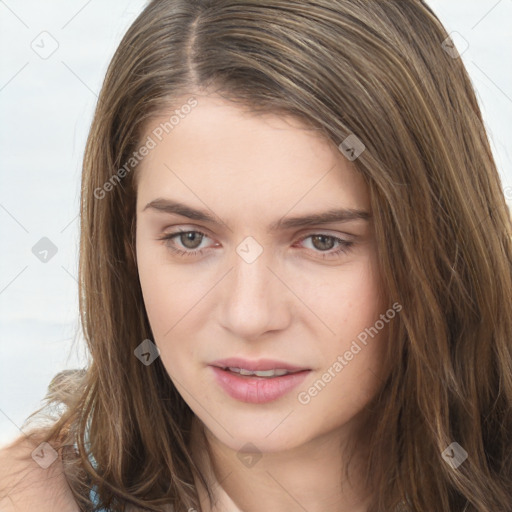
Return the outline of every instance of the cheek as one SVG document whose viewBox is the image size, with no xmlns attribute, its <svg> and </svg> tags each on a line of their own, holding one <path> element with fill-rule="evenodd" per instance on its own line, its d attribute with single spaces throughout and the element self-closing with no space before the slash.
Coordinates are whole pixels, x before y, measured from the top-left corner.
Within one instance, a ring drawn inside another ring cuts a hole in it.
<svg viewBox="0 0 512 512">
<path fill-rule="evenodd" d="M 341 309 L 336 329 L 339 334 L 338 355 L 342 355 L 347 363 L 343 371 L 347 370 L 347 378 L 358 378 L 362 381 L 373 381 L 372 375 L 376 376 L 379 373 L 387 336 L 388 324 L 392 317 L 386 318 L 387 303 L 382 297 L 377 274 L 374 266 L 366 265 L 355 275 L 348 293 L 344 295 L 340 304 Z M 383 314 L 385 319 L 381 320 Z"/>
<path fill-rule="evenodd" d="M 164 249 L 152 243 L 155 247 L 151 247 L 151 241 L 143 240 L 137 245 L 137 260 L 139 279 L 143 295 L 145 308 L 152 328 L 153 333 L 158 340 L 170 333 L 170 329 L 183 317 L 197 299 L 194 300 L 201 291 L 200 284 L 195 280 L 184 270 L 171 265 L 168 260 Z"/>
<path fill-rule="evenodd" d="M 173 295 L 165 292 L 167 288 L 162 281 L 162 265 L 155 256 L 155 251 L 150 251 L 138 244 L 137 249 L 137 259 L 139 279 L 144 300 L 144 304 L 153 333 L 157 338 L 164 327 L 165 311 L 170 311 L 172 307 L 172 299 Z"/>
<path fill-rule="evenodd" d="M 169 275 L 160 275 L 154 268 L 141 276 L 141 283 L 146 311 L 155 341 L 160 348 L 168 346 L 171 340 L 182 337 L 184 330 L 192 333 L 195 325 L 196 329 L 199 323 L 194 319 L 201 308 L 199 299 L 203 294 L 187 280 L 179 279 Z"/>
<path fill-rule="evenodd" d="M 208 291 L 211 286 L 204 280 L 194 278 L 194 272 L 191 265 L 188 269 L 172 265 L 165 259 L 165 251 L 151 250 L 144 248 L 139 248 L 137 252 L 139 277 L 146 311 L 153 336 L 153 341 L 159 349 L 162 362 L 169 374 L 181 375 L 181 371 L 192 361 L 198 360 L 197 348 L 193 342 L 195 332 L 201 329 L 202 324 L 201 319 L 207 315 L 208 302 L 207 298 Z"/>
<path fill-rule="evenodd" d="M 323 282 L 323 288 L 317 285 L 314 293 L 312 284 L 311 290 L 317 309 L 317 313 L 331 332 L 323 328 L 322 335 L 317 334 L 315 338 L 323 363 L 322 367 L 307 385 L 317 388 L 311 390 L 311 396 L 322 395 L 316 402 L 327 406 L 329 400 L 337 396 L 344 396 L 346 400 L 359 405 L 367 401 L 372 396 L 382 380 L 382 364 L 387 340 L 388 322 L 392 321 L 393 315 L 386 316 L 387 304 L 380 293 L 381 289 L 375 266 L 368 260 L 346 271 L 336 272 L 336 279 Z M 387 321 L 382 320 L 382 314 Z"/>
<path fill-rule="evenodd" d="M 305 298 L 305 302 L 310 309 L 324 323 L 325 337 L 329 346 L 333 346 L 333 339 L 344 340 L 357 335 L 362 330 L 373 325 L 381 313 L 384 313 L 386 306 L 379 293 L 378 274 L 370 258 L 356 260 L 347 266 L 334 269 L 327 274 L 312 276 L 308 279 L 302 278 L 301 292 L 299 296 Z M 297 290 L 299 287 L 299 281 L 297 281 Z"/>
<path fill-rule="evenodd" d="M 145 306 L 151 328 L 157 344 L 172 327 L 177 320 L 175 316 L 184 300 L 183 295 L 188 288 L 180 279 L 179 274 L 170 272 L 170 268 L 162 258 L 162 250 L 147 248 L 148 243 L 137 245 L 137 261 L 140 283 Z"/>
</svg>

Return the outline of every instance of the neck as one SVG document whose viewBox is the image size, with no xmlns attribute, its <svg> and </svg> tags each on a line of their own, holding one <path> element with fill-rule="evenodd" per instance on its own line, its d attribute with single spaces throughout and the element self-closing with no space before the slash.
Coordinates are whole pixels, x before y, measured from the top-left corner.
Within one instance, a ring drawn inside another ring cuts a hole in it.
<svg viewBox="0 0 512 512">
<path fill-rule="evenodd" d="M 202 510 L 210 512 L 257 512 L 264 510 L 271 512 L 280 512 L 284 510 L 291 512 L 366 512 L 368 501 L 362 482 L 363 454 L 354 454 L 350 467 L 348 478 L 342 465 L 349 455 L 341 441 L 342 437 L 331 432 L 327 435 L 315 439 L 299 447 L 287 451 L 257 454 L 248 454 L 244 456 L 219 441 L 195 418 L 191 441 L 193 457 L 206 477 L 217 503 L 211 508 L 208 502 L 204 488 L 198 486 Z"/>
</svg>

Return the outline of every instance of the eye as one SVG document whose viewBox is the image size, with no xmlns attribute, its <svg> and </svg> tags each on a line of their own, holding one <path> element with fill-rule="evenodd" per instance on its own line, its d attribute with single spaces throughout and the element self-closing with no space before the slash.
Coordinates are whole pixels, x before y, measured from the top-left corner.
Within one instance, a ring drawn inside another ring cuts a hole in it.
<svg viewBox="0 0 512 512">
<path fill-rule="evenodd" d="M 205 237 L 208 237 L 205 233 L 198 231 L 189 231 L 181 230 L 177 232 L 166 234 L 158 239 L 164 241 L 166 246 L 173 252 L 181 256 L 193 256 L 204 253 L 204 249 L 198 249 Z M 176 246 L 174 239 L 178 239 L 179 243 L 187 250 L 183 250 Z"/>
<path fill-rule="evenodd" d="M 184 230 L 179 230 L 178 232 L 170 233 L 161 236 L 158 240 L 165 242 L 165 246 L 174 253 L 180 256 L 191 257 L 201 255 L 212 247 L 204 247 L 200 248 L 203 241 L 209 237 L 203 232 L 192 230 L 188 231 Z M 343 253 L 347 253 L 355 243 L 324 233 L 315 233 L 302 238 L 298 243 L 302 243 L 306 240 L 311 239 L 312 246 L 309 250 L 320 255 L 322 259 L 333 258 L 339 257 Z"/>
<path fill-rule="evenodd" d="M 313 247 L 312 251 L 321 253 L 322 258 L 326 259 L 327 258 L 336 257 L 343 253 L 347 253 L 351 248 L 353 246 L 354 242 L 342 239 L 331 235 L 319 233 L 314 233 L 316 234 L 309 235 L 301 239 L 301 242 L 310 239 Z M 332 250 L 336 244 L 338 244 L 336 249 Z"/>
</svg>

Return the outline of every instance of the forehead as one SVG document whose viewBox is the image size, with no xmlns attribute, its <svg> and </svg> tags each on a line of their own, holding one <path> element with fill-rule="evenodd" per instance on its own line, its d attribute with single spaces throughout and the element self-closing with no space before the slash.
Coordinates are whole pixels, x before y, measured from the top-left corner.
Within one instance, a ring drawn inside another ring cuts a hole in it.
<svg viewBox="0 0 512 512">
<path fill-rule="evenodd" d="M 332 142 L 294 118 L 267 114 L 255 115 L 221 98 L 196 95 L 197 104 L 188 114 L 180 116 L 179 121 L 171 126 L 165 124 L 173 114 L 173 110 L 164 113 L 147 124 L 142 140 L 152 137 L 156 145 L 138 166 L 138 210 L 157 197 L 181 198 L 198 206 L 214 202 L 217 208 L 229 205 L 248 211 L 251 205 L 257 205 L 261 213 L 275 209 L 290 209 L 300 205 L 310 210 L 312 206 L 339 208 L 369 209 L 366 184 L 351 162 L 346 159 Z"/>
</svg>

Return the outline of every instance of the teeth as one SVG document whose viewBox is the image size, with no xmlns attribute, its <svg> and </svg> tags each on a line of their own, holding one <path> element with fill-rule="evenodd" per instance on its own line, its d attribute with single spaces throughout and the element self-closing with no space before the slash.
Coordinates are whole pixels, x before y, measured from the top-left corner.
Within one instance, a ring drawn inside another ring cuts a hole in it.
<svg viewBox="0 0 512 512">
<path fill-rule="evenodd" d="M 292 372 L 284 369 L 274 369 L 262 371 L 252 371 L 241 368 L 229 367 L 228 369 L 232 372 L 237 373 L 248 376 L 253 375 L 260 377 L 267 377 L 282 376 Z"/>
</svg>

